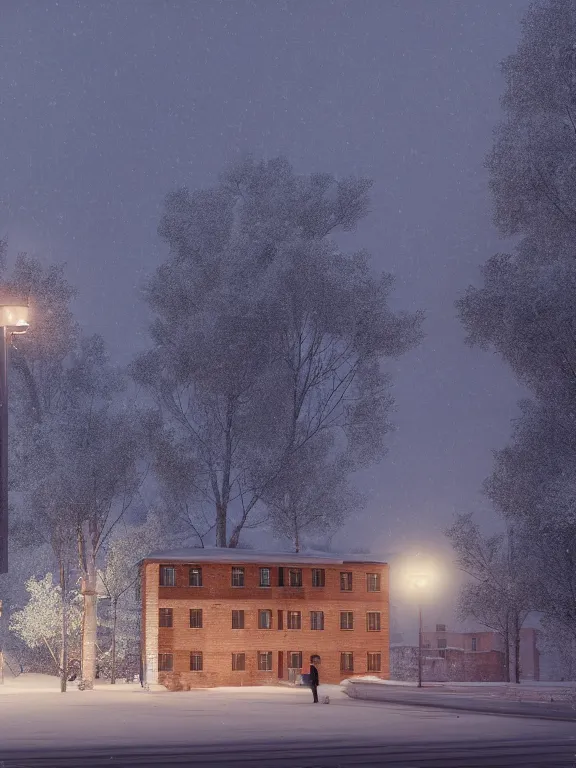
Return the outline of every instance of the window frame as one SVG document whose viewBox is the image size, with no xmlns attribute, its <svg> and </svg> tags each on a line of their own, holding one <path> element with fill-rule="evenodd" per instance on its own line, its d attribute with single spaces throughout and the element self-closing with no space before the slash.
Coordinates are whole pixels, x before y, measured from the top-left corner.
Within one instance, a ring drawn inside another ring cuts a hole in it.
<svg viewBox="0 0 576 768">
<path fill-rule="evenodd" d="M 368 593 L 381 593 L 381 573 L 371 572 L 366 574 L 366 578 L 367 590 Z M 376 588 L 371 588 L 371 579 L 372 577 L 375 581 Z"/>
<path fill-rule="evenodd" d="M 273 672 L 273 651 L 257 651 L 257 668 L 258 672 Z M 264 669 L 261 665 L 261 661 L 264 657 L 268 663 L 269 660 L 269 669 L 267 663 L 266 664 Z"/>
<path fill-rule="evenodd" d="M 232 652 L 232 666 L 231 668 L 233 672 L 246 672 L 246 652 Z M 241 666 L 237 665 L 240 659 L 242 660 Z"/>
<path fill-rule="evenodd" d="M 287 669 L 292 670 L 301 670 L 303 667 L 303 651 L 288 651 L 287 656 Z M 294 666 L 292 665 L 293 657 L 297 657 L 298 665 Z"/>
<path fill-rule="evenodd" d="M 326 570 L 323 568 L 312 568 L 312 587 L 316 589 L 317 588 L 324 588 L 326 581 Z"/>
<path fill-rule="evenodd" d="M 340 571 L 340 592 L 353 592 L 353 571 Z M 346 585 L 349 583 L 349 586 Z"/>
<path fill-rule="evenodd" d="M 267 567 L 259 567 L 259 587 L 264 588 L 269 588 L 272 586 L 271 581 L 272 579 L 271 568 Z M 265 571 L 267 574 L 267 583 L 264 583 L 263 578 L 263 574 Z"/>
<path fill-rule="evenodd" d="M 159 607 L 159 613 L 158 626 L 162 628 L 173 628 L 173 607 Z M 169 622 L 171 622 L 166 624 L 162 622 L 162 617 L 165 616 L 165 617 L 169 616 Z"/>
<path fill-rule="evenodd" d="M 189 582 L 188 586 L 191 588 L 199 588 L 203 587 L 203 580 L 202 567 L 196 566 L 189 566 Z M 198 579 L 199 583 L 195 584 L 192 583 L 192 576 L 195 571 L 199 577 Z"/>
<path fill-rule="evenodd" d="M 323 611 L 310 611 L 310 631 L 324 631 L 325 627 L 325 615 Z M 320 621 L 318 623 L 317 618 L 320 617 Z M 314 626 L 319 623 L 322 626 Z"/>
<path fill-rule="evenodd" d="M 437 641 L 437 649 L 439 649 L 446 650 L 447 646 L 447 639 L 445 638 L 438 638 Z"/>
<path fill-rule="evenodd" d="M 340 611 L 340 631 L 354 631 L 354 615 L 353 611 Z M 344 616 L 351 617 L 351 626 L 343 626 L 343 622 Z"/>
<path fill-rule="evenodd" d="M 245 568 L 240 566 L 232 566 L 231 571 L 231 587 L 236 589 L 237 588 L 245 588 Z M 235 576 L 241 577 L 241 584 L 234 584 Z"/>
<path fill-rule="evenodd" d="M 382 670 L 382 652 L 367 652 L 367 672 L 373 672 L 380 673 Z M 371 663 L 371 660 L 375 660 L 373 659 L 377 659 L 377 664 Z"/>
<path fill-rule="evenodd" d="M 366 627 L 367 631 L 372 632 L 380 632 L 382 626 L 381 615 L 381 611 L 368 611 L 366 615 Z M 375 617 L 375 621 L 376 627 L 371 627 L 370 625 L 372 617 Z"/>
<path fill-rule="evenodd" d="M 354 653 L 350 651 L 346 652 L 340 652 L 340 672 L 353 673 L 354 671 Z M 345 661 L 348 657 L 350 661 L 350 665 L 348 667 L 345 663 Z"/>
<path fill-rule="evenodd" d="M 288 568 L 288 586 L 291 588 L 301 588 L 303 585 L 303 568 Z M 295 580 L 296 583 L 293 583 L 293 575 L 296 577 Z"/>
<path fill-rule="evenodd" d="M 287 630 L 291 630 L 296 631 L 302 629 L 302 612 L 298 610 L 299 611 L 292 611 L 288 610 L 287 613 Z M 296 618 L 296 622 L 297 626 L 293 626 L 292 618 Z"/>
<path fill-rule="evenodd" d="M 241 630 L 245 629 L 245 613 L 244 609 L 232 609 L 231 616 L 231 629 L 236 630 Z M 237 619 L 241 619 L 241 626 L 235 626 L 235 614 Z"/>
<path fill-rule="evenodd" d="M 174 657 L 173 653 L 158 653 L 158 672 L 174 672 Z M 163 665 L 162 660 L 167 661 L 165 660 L 170 660 L 169 668 Z"/>
<path fill-rule="evenodd" d="M 471 637 L 471 651 L 473 652 L 477 652 L 477 637 Z"/>
<path fill-rule="evenodd" d="M 194 629 L 203 629 L 203 609 L 199 608 L 190 608 L 189 611 L 189 628 Z M 193 619 L 193 615 L 199 618 L 199 624 L 192 624 Z"/>
<path fill-rule="evenodd" d="M 190 670 L 188 671 L 195 672 L 203 672 L 203 651 L 190 651 Z M 200 658 L 200 666 L 194 666 L 193 659 L 197 659 Z"/>
<path fill-rule="evenodd" d="M 270 609 L 258 609 L 258 629 L 267 631 L 272 630 L 273 626 L 273 611 Z M 269 621 L 268 626 L 262 626 L 262 618 L 264 615 L 268 617 Z"/>
<path fill-rule="evenodd" d="M 176 587 L 176 567 L 173 565 L 160 565 L 159 572 L 159 587 Z M 164 583 L 163 575 L 164 576 L 167 570 L 172 572 L 173 583 Z"/>
</svg>

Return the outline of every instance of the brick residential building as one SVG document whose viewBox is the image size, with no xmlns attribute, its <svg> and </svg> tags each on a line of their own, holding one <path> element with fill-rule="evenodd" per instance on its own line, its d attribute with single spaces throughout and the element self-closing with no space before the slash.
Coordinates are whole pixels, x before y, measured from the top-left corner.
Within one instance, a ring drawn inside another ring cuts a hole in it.
<svg viewBox="0 0 576 768">
<path fill-rule="evenodd" d="M 389 573 L 387 564 L 367 556 L 313 555 L 257 552 L 248 550 L 205 549 L 187 549 L 151 554 L 141 563 L 142 625 L 142 661 L 146 683 L 161 683 L 172 691 L 201 687 L 272 684 L 290 680 L 302 671 L 306 672 L 311 654 L 321 655 L 321 682 L 338 683 L 345 677 L 367 674 L 389 678 Z"/>
</svg>

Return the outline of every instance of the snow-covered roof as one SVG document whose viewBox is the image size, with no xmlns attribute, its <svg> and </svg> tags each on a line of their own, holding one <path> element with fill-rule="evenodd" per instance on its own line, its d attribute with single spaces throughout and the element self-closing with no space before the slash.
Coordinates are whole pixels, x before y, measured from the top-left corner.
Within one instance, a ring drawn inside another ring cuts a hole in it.
<svg viewBox="0 0 576 768">
<path fill-rule="evenodd" d="M 147 560 L 198 562 L 262 563 L 289 565 L 322 563 L 328 565 L 341 565 L 347 563 L 386 564 L 387 561 L 377 556 L 362 554 L 346 554 L 319 552 L 288 553 L 284 552 L 269 552 L 254 550 L 215 548 L 185 548 L 165 551 L 154 552 L 143 559 Z"/>
</svg>

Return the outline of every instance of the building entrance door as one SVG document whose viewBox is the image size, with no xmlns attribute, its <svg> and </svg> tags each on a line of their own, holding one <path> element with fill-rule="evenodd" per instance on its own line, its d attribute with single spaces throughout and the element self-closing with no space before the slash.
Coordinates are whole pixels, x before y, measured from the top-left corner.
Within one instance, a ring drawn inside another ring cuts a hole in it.
<svg viewBox="0 0 576 768">
<path fill-rule="evenodd" d="M 284 675 L 284 656 L 283 651 L 278 651 L 278 679 L 283 679 Z"/>
</svg>

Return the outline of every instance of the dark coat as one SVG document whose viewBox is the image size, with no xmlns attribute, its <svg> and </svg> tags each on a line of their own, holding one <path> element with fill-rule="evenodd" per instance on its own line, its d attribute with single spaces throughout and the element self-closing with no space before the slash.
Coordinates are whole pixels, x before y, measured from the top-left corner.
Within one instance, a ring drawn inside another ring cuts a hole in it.
<svg viewBox="0 0 576 768">
<path fill-rule="evenodd" d="M 319 679 L 319 675 L 317 667 L 311 664 L 310 669 L 310 685 L 313 686 L 319 686 L 320 682 Z"/>
</svg>

